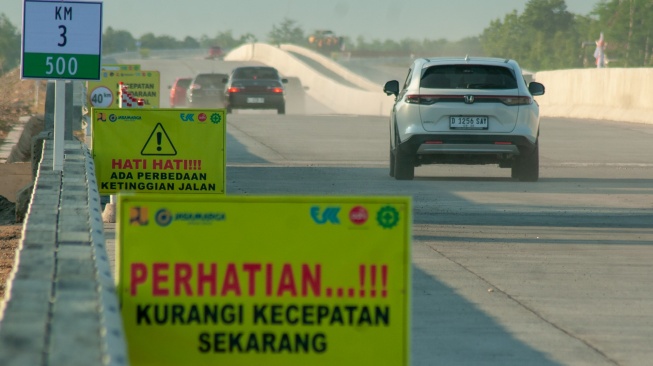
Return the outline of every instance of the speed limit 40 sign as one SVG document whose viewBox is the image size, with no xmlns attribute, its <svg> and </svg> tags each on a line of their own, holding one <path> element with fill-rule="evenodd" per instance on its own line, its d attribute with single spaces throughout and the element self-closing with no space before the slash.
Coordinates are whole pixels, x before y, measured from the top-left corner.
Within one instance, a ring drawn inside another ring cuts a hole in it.
<svg viewBox="0 0 653 366">
<path fill-rule="evenodd" d="M 100 80 L 102 24 L 102 2 L 78 2 L 31 0 L 24 0 L 23 19 L 23 32 L 21 78 Z"/>
</svg>

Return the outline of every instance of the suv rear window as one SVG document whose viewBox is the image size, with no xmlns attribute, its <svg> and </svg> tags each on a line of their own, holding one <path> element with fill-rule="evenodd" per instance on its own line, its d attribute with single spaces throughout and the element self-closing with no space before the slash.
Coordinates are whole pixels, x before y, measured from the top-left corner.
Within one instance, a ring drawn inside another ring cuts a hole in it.
<svg viewBox="0 0 653 366">
<path fill-rule="evenodd" d="M 453 89 L 514 89 L 518 87 L 514 76 L 510 69 L 504 67 L 487 65 L 444 65 L 442 66 L 432 66 L 425 70 L 422 76 L 420 83 L 420 88 Z"/>
</svg>

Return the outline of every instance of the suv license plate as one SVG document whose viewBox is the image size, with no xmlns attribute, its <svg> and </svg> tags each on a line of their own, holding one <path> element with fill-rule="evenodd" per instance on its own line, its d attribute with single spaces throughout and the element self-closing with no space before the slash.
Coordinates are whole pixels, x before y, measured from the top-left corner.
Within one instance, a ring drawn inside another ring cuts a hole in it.
<svg viewBox="0 0 653 366">
<path fill-rule="evenodd" d="M 450 129 L 488 129 L 488 116 L 451 116 L 450 119 Z"/>
<path fill-rule="evenodd" d="M 247 103 L 264 103 L 264 98 L 247 98 Z"/>
</svg>

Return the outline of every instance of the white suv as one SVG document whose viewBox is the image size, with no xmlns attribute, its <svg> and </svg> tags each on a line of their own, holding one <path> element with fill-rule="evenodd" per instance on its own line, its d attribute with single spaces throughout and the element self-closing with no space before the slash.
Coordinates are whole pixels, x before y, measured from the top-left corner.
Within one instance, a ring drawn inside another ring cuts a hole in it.
<svg viewBox="0 0 653 366">
<path fill-rule="evenodd" d="M 411 65 L 403 87 L 395 80 L 387 82 L 384 87 L 384 93 L 396 96 L 390 119 L 390 175 L 399 180 L 409 180 L 414 178 L 414 168 L 423 164 L 497 164 L 503 168 L 511 168 L 511 176 L 522 181 L 537 181 L 539 177 L 539 107 L 532 97 L 544 94 L 544 86 L 536 81 L 526 85 L 520 66 L 514 60 L 491 58 L 440 58 L 417 58 Z"/>
</svg>

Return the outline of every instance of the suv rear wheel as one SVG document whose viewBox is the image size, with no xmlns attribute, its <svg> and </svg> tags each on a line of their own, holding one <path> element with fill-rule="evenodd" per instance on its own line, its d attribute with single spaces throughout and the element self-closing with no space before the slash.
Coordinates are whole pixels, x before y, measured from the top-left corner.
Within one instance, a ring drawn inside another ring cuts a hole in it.
<svg viewBox="0 0 653 366">
<path fill-rule="evenodd" d="M 539 140 L 532 151 L 525 155 L 521 155 L 515 163 L 512 168 L 511 174 L 513 178 L 519 179 L 521 181 L 530 182 L 534 182 L 538 181 L 539 177 Z"/>
<path fill-rule="evenodd" d="M 403 154 L 399 148 L 400 143 L 398 131 L 395 129 L 395 148 L 391 151 L 391 158 L 393 158 L 394 164 L 391 163 L 391 172 L 394 171 L 394 176 L 396 180 L 412 180 L 414 177 L 414 169 L 413 158 L 408 154 L 404 153 Z M 392 154 L 393 150 L 395 154 Z"/>
</svg>

